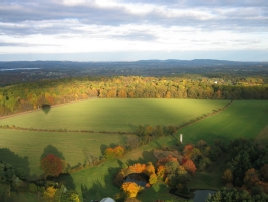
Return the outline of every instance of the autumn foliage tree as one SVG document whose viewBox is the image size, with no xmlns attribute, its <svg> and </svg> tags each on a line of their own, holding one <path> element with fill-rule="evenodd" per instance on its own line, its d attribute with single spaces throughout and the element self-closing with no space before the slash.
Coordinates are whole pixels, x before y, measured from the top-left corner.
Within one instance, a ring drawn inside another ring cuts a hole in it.
<svg viewBox="0 0 268 202">
<path fill-rule="evenodd" d="M 230 169 L 226 169 L 223 174 L 222 178 L 223 180 L 226 184 L 231 183 L 232 185 L 233 179 L 233 175 L 231 170 Z"/>
<path fill-rule="evenodd" d="M 44 198 L 48 200 L 52 200 L 54 197 L 57 190 L 57 189 L 52 186 L 50 186 L 46 188 L 43 194 L 44 194 Z"/>
<path fill-rule="evenodd" d="M 189 173 L 194 174 L 195 174 L 196 170 L 196 167 L 193 161 L 189 159 L 186 159 L 184 163 L 182 165 Z"/>
<path fill-rule="evenodd" d="M 137 163 L 133 165 L 128 167 L 127 172 L 128 174 L 133 173 L 140 173 L 144 172 L 146 168 L 146 164 L 143 164 Z"/>
<path fill-rule="evenodd" d="M 53 154 L 49 154 L 41 160 L 41 166 L 45 174 L 45 176 L 57 176 L 62 172 L 64 168 L 64 164 L 62 160 L 58 157 Z"/>
<path fill-rule="evenodd" d="M 121 157 L 123 156 L 125 151 L 123 147 L 121 146 L 117 146 L 113 148 L 108 147 L 110 148 L 106 148 L 105 153 L 104 151 L 104 156 L 107 158 L 116 158 Z"/>
<path fill-rule="evenodd" d="M 133 182 L 126 182 L 124 183 L 123 183 L 121 188 L 122 188 L 123 191 L 127 194 L 128 198 L 135 198 L 137 196 L 138 192 L 142 190 L 142 187 Z"/>
<path fill-rule="evenodd" d="M 245 185 L 249 187 L 249 188 L 256 185 L 260 183 L 260 182 L 257 172 L 254 168 L 250 168 L 252 169 L 248 169 L 245 174 L 244 181 Z"/>
</svg>

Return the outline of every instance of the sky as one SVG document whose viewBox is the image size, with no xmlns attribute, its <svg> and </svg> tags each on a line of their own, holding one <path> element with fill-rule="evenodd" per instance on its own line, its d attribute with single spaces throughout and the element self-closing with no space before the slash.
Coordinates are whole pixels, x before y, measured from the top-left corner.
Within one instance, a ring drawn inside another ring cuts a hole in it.
<svg viewBox="0 0 268 202">
<path fill-rule="evenodd" d="M 61 60 L 84 61 L 129 61 L 147 59 L 220 59 L 242 61 L 268 61 L 268 0 L 37 0 L 0 0 L 0 61 L 25 60 Z"/>
</svg>

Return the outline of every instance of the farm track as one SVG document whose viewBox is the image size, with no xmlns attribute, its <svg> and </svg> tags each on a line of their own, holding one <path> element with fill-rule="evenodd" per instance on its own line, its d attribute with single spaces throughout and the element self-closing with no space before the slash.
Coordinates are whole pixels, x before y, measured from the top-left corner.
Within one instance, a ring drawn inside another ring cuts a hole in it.
<svg viewBox="0 0 268 202">
<path fill-rule="evenodd" d="M 17 130 L 31 131 L 42 132 L 54 132 L 67 133 L 65 132 L 72 133 L 90 133 L 109 134 L 116 134 L 131 135 L 135 135 L 135 133 L 134 132 L 116 131 L 104 131 L 84 130 L 78 130 L 58 129 L 48 129 L 28 128 L 24 127 L 12 126 L 0 125 L 1 130 L 2 129 Z M 204 115 L 198 117 L 193 120 L 191 120 L 178 126 L 176 126 L 176 129 L 177 131 L 183 128 L 198 122 L 207 118 L 215 115 L 227 109 L 233 102 L 233 100 L 230 100 L 226 105 L 219 109 Z M 3 119 L 19 115 L 29 113 L 35 112 L 38 110 L 31 110 L 33 111 L 29 111 L 12 115 L 3 117 L 0 117 L 0 119 Z M 57 107 L 73 103 L 76 103 L 85 100 L 85 99 L 77 101 L 74 102 L 56 105 L 52 106 L 53 107 Z"/>
</svg>

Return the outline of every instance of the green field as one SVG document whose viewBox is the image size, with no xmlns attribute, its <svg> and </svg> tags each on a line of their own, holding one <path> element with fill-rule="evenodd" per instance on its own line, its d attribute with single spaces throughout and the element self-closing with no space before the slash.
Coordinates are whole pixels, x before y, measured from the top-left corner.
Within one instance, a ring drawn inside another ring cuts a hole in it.
<svg viewBox="0 0 268 202">
<path fill-rule="evenodd" d="M 179 125 L 197 117 L 222 107 L 229 102 L 226 100 L 203 100 L 181 99 L 92 99 L 85 101 L 53 108 L 47 115 L 41 111 L 15 116 L 10 118 L 1 120 L 0 125 L 9 124 L 24 127 L 57 129 L 62 128 L 66 128 L 71 130 L 78 129 L 84 129 L 100 131 L 131 131 L 135 130 L 136 126 L 148 124 L 155 125 Z M 243 137 L 248 138 L 257 138 L 263 143 L 267 143 L 268 105 L 268 100 L 236 100 L 225 110 L 186 127 L 178 131 L 177 138 L 172 136 L 159 138 L 155 140 L 148 145 L 143 146 L 128 153 L 122 159 L 106 161 L 100 165 L 77 172 L 73 173 L 71 176 L 76 188 L 80 195 L 87 199 L 100 199 L 107 196 L 113 197 L 120 189 L 112 185 L 112 180 L 115 173 L 119 170 L 123 163 L 131 164 L 132 162 L 153 161 L 151 150 L 158 147 L 173 147 L 178 141 L 178 137 L 180 133 L 184 134 L 184 143 L 194 143 L 201 139 L 211 143 L 216 139 L 230 140 Z M 11 158 L 17 155 L 21 158 L 26 157 L 31 174 L 35 174 L 39 175 L 41 172 L 39 166 L 41 156 L 48 145 L 51 145 L 61 152 L 67 162 L 74 166 L 79 162 L 83 162 L 88 155 L 99 156 L 101 153 L 101 145 L 108 145 L 112 143 L 124 144 L 125 140 L 131 135 L 107 134 L 102 134 L 46 132 L 23 131 L 8 129 L 0 129 L 0 148 L 9 148 L 11 154 Z M 217 171 L 211 175 L 207 173 L 198 173 L 193 181 L 192 187 L 200 186 L 203 188 L 219 188 L 220 184 L 219 180 L 221 171 Z M 139 198 L 145 201 L 153 195 L 159 198 L 175 198 L 167 195 L 165 187 L 161 187 L 154 190 L 146 191 L 140 194 Z M 209 179 L 208 175 L 213 178 L 208 182 L 203 179 Z"/>
<path fill-rule="evenodd" d="M 268 126 L 268 101 L 256 100 L 238 100 L 233 102 L 231 106 L 224 111 L 192 125 L 184 128 L 178 132 L 184 134 L 184 138 L 186 142 L 195 142 L 201 139 L 211 142 L 216 139 L 226 140 L 230 140 L 243 137 L 246 138 L 253 138 L 253 139 L 257 137 L 262 138 L 263 141 L 267 143 L 268 137 L 267 129 L 265 130 L 266 126 Z"/>
<path fill-rule="evenodd" d="M 38 111 L 19 115 L 5 119 L 0 120 L 0 124 L 6 124 L 29 128 L 47 128 L 52 129 L 67 128 L 73 130 L 88 129 L 92 130 L 121 131 L 134 131 L 139 124 L 165 125 L 180 124 L 189 120 L 223 106 L 229 101 L 217 100 L 204 100 L 182 99 L 91 99 L 85 101 L 52 108 L 50 112 L 46 114 L 42 111 Z M 5 129 L 0 129 L 0 148 L 6 148 L 22 157 L 27 157 L 31 174 L 40 174 L 41 171 L 39 167 L 40 162 L 40 158 L 47 146 L 51 145 L 61 152 L 67 163 L 73 166 L 80 162 L 83 163 L 88 155 L 99 157 L 101 153 L 100 149 L 101 145 L 120 144 L 124 144 L 127 135 L 109 134 L 70 133 L 32 131 L 28 131 Z"/>
<path fill-rule="evenodd" d="M 216 109 L 220 108 L 226 104 L 229 100 L 207 100 L 185 99 L 123 99 L 119 98 L 111 99 L 97 99 L 97 98 L 53 108 L 47 114 L 42 111 L 38 111 L 31 113 L 23 114 L 6 119 L 0 120 L 0 125 L 12 125 L 29 128 L 48 129 L 90 130 L 99 131 L 133 131 L 139 125 L 143 125 L 147 124 L 154 125 L 177 125 L 195 118 Z"/>
<path fill-rule="evenodd" d="M 101 154 L 100 146 L 103 145 L 109 146 L 111 143 L 118 144 L 123 144 L 125 139 L 128 135 L 109 134 L 111 135 L 101 134 L 75 133 L 59 133 L 55 132 L 51 133 L 47 132 L 20 131 L 16 130 L 0 129 L 0 148 L 6 148 L 22 157 L 27 157 L 31 174 L 41 174 L 40 165 L 40 158 L 44 151 L 48 146 L 52 146 L 58 150 L 64 157 L 66 162 L 73 166 L 80 162 L 83 163 L 88 155 L 92 155 L 98 158 Z M 1 154 L 1 149 L 0 150 L 0 156 Z"/>
</svg>

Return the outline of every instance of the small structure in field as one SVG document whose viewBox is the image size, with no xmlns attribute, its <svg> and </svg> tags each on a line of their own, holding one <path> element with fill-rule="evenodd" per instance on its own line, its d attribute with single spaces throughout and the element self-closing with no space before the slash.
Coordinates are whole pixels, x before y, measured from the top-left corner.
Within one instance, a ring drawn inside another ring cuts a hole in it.
<svg viewBox="0 0 268 202">
<path fill-rule="evenodd" d="M 183 141 L 183 134 L 180 134 L 180 142 L 182 145 Z"/>
</svg>

